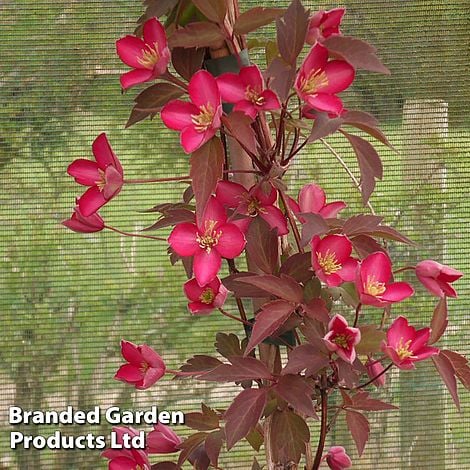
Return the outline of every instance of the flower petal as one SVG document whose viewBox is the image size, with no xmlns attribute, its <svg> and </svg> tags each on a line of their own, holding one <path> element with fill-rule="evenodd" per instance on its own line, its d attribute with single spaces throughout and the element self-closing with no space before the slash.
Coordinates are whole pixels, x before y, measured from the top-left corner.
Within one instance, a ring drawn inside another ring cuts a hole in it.
<svg viewBox="0 0 470 470">
<path fill-rule="evenodd" d="M 165 374 L 164 369 L 150 367 L 146 372 L 143 379 L 142 385 L 140 385 L 135 388 L 142 389 L 147 389 L 151 387 L 153 385 Z"/>
<path fill-rule="evenodd" d="M 313 183 L 304 186 L 300 191 L 298 196 L 300 209 L 301 212 L 314 213 L 319 213 L 324 206 L 326 201 L 326 196 L 324 190 L 319 186 Z"/>
<path fill-rule="evenodd" d="M 385 292 L 381 295 L 379 297 L 384 300 L 388 302 L 399 302 L 413 295 L 414 291 L 412 287 L 407 283 L 403 282 L 398 282 L 387 285 Z"/>
<path fill-rule="evenodd" d="M 150 367 L 159 369 L 163 371 L 162 375 L 165 373 L 166 367 L 164 362 L 160 355 L 149 346 L 145 344 L 141 344 L 140 348 L 143 359 L 150 365 Z"/>
<path fill-rule="evenodd" d="M 369 276 L 373 277 L 377 281 L 383 283 L 387 283 L 392 275 L 392 265 L 389 257 L 385 253 L 381 252 L 377 252 L 370 254 L 367 258 L 362 261 L 360 269 L 362 282 L 366 282 Z"/>
<path fill-rule="evenodd" d="M 210 128 L 204 132 L 198 132 L 193 126 L 189 126 L 181 132 L 180 142 L 184 150 L 187 154 L 191 153 L 195 151 L 199 148 L 206 142 L 212 138 L 216 131 Z"/>
<path fill-rule="evenodd" d="M 142 371 L 141 373 L 140 368 L 133 364 L 123 364 L 119 369 L 115 375 L 114 379 L 130 383 L 135 383 L 141 380 L 143 376 Z"/>
<path fill-rule="evenodd" d="M 337 97 L 337 96 L 324 93 L 318 93 L 314 95 L 307 95 L 305 98 L 309 105 L 314 108 L 320 111 L 323 111 L 337 115 L 340 115 L 343 109 L 343 104 L 340 98 Z"/>
<path fill-rule="evenodd" d="M 112 149 L 108 139 L 105 133 L 101 133 L 94 141 L 92 145 L 92 151 L 95 158 L 100 168 L 104 170 L 110 165 L 114 166 L 118 173 L 123 174 L 123 170 L 119 160 Z"/>
<path fill-rule="evenodd" d="M 317 43 L 310 51 L 304 60 L 301 66 L 301 73 L 303 72 L 307 74 L 313 70 L 320 70 L 324 69 L 327 63 L 328 59 L 328 50 L 323 46 Z"/>
<path fill-rule="evenodd" d="M 224 205 L 231 208 L 235 208 L 239 206 L 244 200 L 243 194 L 244 196 L 249 192 L 240 184 L 228 181 L 221 181 L 217 184 L 216 193 L 216 199 Z"/>
<path fill-rule="evenodd" d="M 121 344 L 121 353 L 125 360 L 130 363 L 134 363 L 139 364 L 144 360 L 138 346 L 131 342 L 122 339 Z"/>
<path fill-rule="evenodd" d="M 244 248 L 246 243 L 245 237 L 238 227 L 231 223 L 227 223 L 219 228 L 222 233 L 216 246 L 217 251 L 219 252 L 221 256 L 225 258 L 232 259 L 240 255 Z"/>
<path fill-rule="evenodd" d="M 216 80 L 220 93 L 223 102 L 236 103 L 244 99 L 245 99 L 245 87 L 239 75 L 232 73 L 225 73 L 216 78 Z"/>
<path fill-rule="evenodd" d="M 259 105 L 259 108 L 265 111 L 280 109 L 281 105 L 278 97 L 274 91 L 270 90 L 264 90 L 260 95 L 260 97 L 264 98 L 264 103 L 261 105 Z"/>
<path fill-rule="evenodd" d="M 240 100 L 242 101 L 238 101 L 234 107 L 234 111 L 239 111 L 250 117 L 251 119 L 255 119 L 258 113 L 258 110 L 256 106 L 250 101 L 246 100 Z"/>
<path fill-rule="evenodd" d="M 350 64 L 345 61 L 339 60 L 334 60 L 327 63 L 324 69 L 328 80 L 328 85 L 322 88 L 320 92 L 330 94 L 335 94 L 344 90 L 350 86 L 355 77 L 355 70 Z"/>
<path fill-rule="evenodd" d="M 189 300 L 194 302 L 199 300 L 199 298 L 204 290 L 205 286 L 200 286 L 195 278 L 194 278 L 190 280 L 189 280 L 183 285 L 183 289 L 186 296 Z"/>
<path fill-rule="evenodd" d="M 67 169 L 67 173 L 74 178 L 77 183 L 86 186 L 92 186 L 101 180 L 101 176 L 99 172 L 99 168 L 98 164 L 90 160 L 84 159 L 76 159 L 69 165 Z"/>
<path fill-rule="evenodd" d="M 175 226 L 168 239 L 168 241 L 172 249 L 180 256 L 192 256 L 201 250 L 196 239 L 197 233 L 197 228 L 195 224 L 187 223 L 182 223 Z"/>
<path fill-rule="evenodd" d="M 161 112 L 161 118 L 166 127 L 171 129 L 180 131 L 189 126 L 193 126 L 192 118 L 191 115 L 198 114 L 199 112 L 198 108 L 193 104 L 179 100 L 173 100 L 164 106 Z"/>
<path fill-rule="evenodd" d="M 316 248 L 316 252 L 320 253 L 324 257 L 328 251 L 335 254 L 337 261 L 341 264 L 350 258 L 352 250 L 352 244 L 348 237 L 344 235 L 328 235 L 321 240 Z"/>
<path fill-rule="evenodd" d="M 205 70 L 200 70 L 194 74 L 190 81 L 188 89 L 191 101 L 198 107 L 205 106 L 210 103 L 215 110 L 219 106 L 221 101 L 219 89 L 216 80 L 210 73 Z"/>
<path fill-rule="evenodd" d="M 319 213 L 322 217 L 327 218 L 333 218 L 337 217 L 338 213 L 346 207 L 347 207 L 347 203 L 340 201 L 336 201 L 327 204 L 321 209 Z"/>
<path fill-rule="evenodd" d="M 215 197 L 211 196 L 208 201 L 201 220 L 198 224 L 199 231 L 204 232 L 208 225 L 213 225 L 213 229 L 219 230 L 221 225 L 224 225 L 227 219 L 227 216 L 224 208 L 220 201 Z"/>
<path fill-rule="evenodd" d="M 221 256 L 217 250 L 213 249 L 209 253 L 205 250 L 201 250 L 194 256 L 193 269 L 196 279 L 200 286 L 203 286 L 207 284 L 215 278 L 221 267 Z"/>
<path fill-rule="evenodd" d="M 80 211 L 84 217 L 90 216 L 100 209 L 101 207 L 107 203 L 107 200 L 97 186 L 91 186 L 78 200 L 78 204 Z"/>
<path fill-rule="evenodd" d="M 155 42 L 158 46 L 158 50 L 160 51 L 167 46 L 167 40 L 165 30 L 161 23 L 155 18 L 151 18 L 144 23 L 143 30 L 143 36 L 145 43 L 154 46 Z"/>
<path fill-rule="evenodd" d="M 116 196 L 120 191 L 123 185 L 123 181 L 122 174 L 118 172 L 116 168 L 110 165 L 106 168 L 105 173 L 105 177 L 106 183 L 103 189 L 103 196 L 108 200 Z"/>
<path fill-rule="evenodd" d="M 276 228 L 277 230 L 278 236 L 286 235 L 289 231 L 288 229 L 287 222 L 286 218 L 280 209 L 276 207 L 272 206 L 263 206 L 263 212 L 260 213 L 261 218 L 262 218 L 268 223 L 271 228 Z"/>
<path fill-rule="evenodd" d="M 349 282 L 354 281 L 356 274 L 358 264 L 357 260 L 353 259 L 354 258 L 350 258 L 348 259 L 342 263 L 342 268 L 336 273 L 343 279 L 341 280 Z"/>
<path fill-rule="evenodd" d="M 146 82 L 156 77 L 153 71 L 148 69 L 135 69 L 124 74 L 120 76 L 120 81 L 121 87 L 125 90 L 129 88 L 138 84 Z"/>
<path fill-rule="evenodd" d="M 276 189 L 271 185 L 269 185 L 269 191 L 268 193 L 264 192 L 262 187 L 258 186 L 255 190 L 253 194 L 261 203 L 263 206 L 267 206 L 272 205 L 276 202 L 278 193 Z M 252 187 L 250 190 L 251 191 Z"/>
<path fill-rule="evenodd" d="M 244 67 L 240 70 L 240 77 L 245 87 L 248 85 L 253 88 L 261 91 L 264 87 L 264 80 L 260 70 L 257 65 L 252 65 Z"/>
<path fill-rule="evenodd" d="M 116 43 L 116 50 L 119 57 L 125 64 L 131 67 L 136 68 L 143 68 L 139 60 L 142 56 L 142 52 L 145 48 L 145 43 L 141 39 L 130 35 L 128 35 L 123 38 L 119 39 Z"/>
</svg>

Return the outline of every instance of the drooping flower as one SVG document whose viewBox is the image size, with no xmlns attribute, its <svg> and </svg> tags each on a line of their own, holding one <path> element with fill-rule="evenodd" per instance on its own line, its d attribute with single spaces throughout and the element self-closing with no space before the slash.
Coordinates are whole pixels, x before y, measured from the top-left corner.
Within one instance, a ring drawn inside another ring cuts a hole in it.
<svg viewBox="0 0 470 470">
<path fill-rule="evenodd" d="M 355 346 L 361 341 L 361 334 L 359 328 L 349 327 L 345 318 L 339 314 L 336 314 L 330 321 L 328 325 L 328 332 L 324 338 L 324 342 L 329 350 L 337 353 L 340 358 L 352 364 L 356 358 Z"/>
<path fill-rule="evenodd" d="M 424 260 L 417 264 L 415 271 L 417 277 L 427 290 L 436 296 L 441 297 L 447 296 L 452 297 L 457 297 L 457 293 L 453 287 L 449 284 L 454 282 L 464 275 L 462 273 L 448 266 L 444 265 L 432 260 Z"/>
<path fill-rule="evenodd" d="M 328 50 L 320 44 L 316 44 L 311 50 L 304 60 L 301 66 L 295 82 L 295 88 L 300 98 L 305 101 L 308 105 L 317 110 L 338 115 L 343 111 L 343 104 L 341 100 L 336 94 L 348 88 L 353 81 L 355 76 L 355 70 L 350 64 L 342 60 L 333 60 L 328 62 Z"/>
<path fill-rule="evenodd" d="M 325 457 L 327 463 L 331 470 L 343 470 L 348 469 L 352 467 L 352 462 L 350 458 L 347 454 L 344 447 L 340 446 L 332 446 L 329 450 Z"/>
<path fill-rule="evenodd" d="M 382 342 L 382 351 L 389 356 L 396 366 L 402 369 L 415 369 L 414 362 L 421 361 L 439 353 L 439 348 L 426 345 L 429 340 L 431 331 L 428 327 L 418 330 L 413 327 L 408 325 L 408 321 L 404 316 L 399 316 L 392 324 L 387 332 L 387 340 Z"/>
<path fill-rule="evenodd" d="M 322 10 L 313 15 L 310 19 L 308 29 L 306 40 L 307 44 L 314 45 L 317 41 L 321 42 L 325 39 L 335 34 L 340 34 L 340 25 L 345 12 L 345 8 L 337 8 L 327 11 Z"/>
<path fill-rule="evenodd" d="M 116 46 L 117 54 L 124 63 L 135 69 L 120 76 L 120 82 L 123 89 L 127 89 L 135 85 L 152 80 L 165 73 L 170 59 L 170 52 L 167 46 L 167 39 L 164 27 L 156 18 L 151 18 L 143 25 L 143 40 L 135 36 L 128 35 L 120 39 L 116 42 Z"/>
<path fill-rule="evenodd" d="M 147 446 L 149 454 L 163 454 L 172 453 L 178 451 L 178 445 L 182 442 L 179 436 L 170 428 L 160 423 L 156 424 L 158 425 L 154 425 L 154 430 L 150 432 L 147 436 Z"/>
<path fill-rule="evenodd" d="M 188 307 L 192 314 L 208 314 L 217 308 L 221 307 L 224 303 L 227 297 L 228 291 L 217 276 L 210 282 L 204 286 L 200 286 L 195 278 L 188 281 L 184 284 L 184 293 L 189 300 Z"/>
<path fill-rule="evenodd" d="M 81 233 L 91 233 L 98 232 L 104 229 L 104 222 L 101 216 L 97 212 L 85 218 L 81 213 L 78 204 L 74 209 L 74 211 L 72 215 L 69 219 L 62 221 L 62 224 L 73 231 Z"/>
<path fill-rule="evenodd" d="M 201 218 L 196 224 L 188 223 L 181 223 L 175 226 L 169 237 L 168 241 L 172 249 L 180 256 L 194 256 L 193 268 L 195 277 L 200 286 L 205 286 L 215 278 L 220 269 L 222 258 L 232 259 L 240 255 L 244 248 L 246 243 L 245 237 L 238 227 L 232 223 L 227 223 L 227 215 L 222 204 L 212 195 Z"/>
<path fill-rule="evenodd" d="M 259 111 L 268 111 L 280 109 L 281 105 L 277 96 L 274 92 L 265 88 L 264 80 L 260 70 L 256 65 L 243 67 L 238 74 L 232 73 L 224 73 L 217 78 L 217 82 L 223 102 L 235 103 L 234 111 L 242 111 L 253 119 L 256 117 Z"/>
<path fill-rule="evenodd" d="M 331 287 L 335 287 L 345 282 L 354 280 L 358 261 L 351 257 L 352 249 L 352 243 L 345 235 L 327 235 L 322 239 L 318 236 L 314 237 L 311 242 L 312 264 L 318 278 Z"/>
<path fill-rule="evenodd" d="M 337 201 L 326 203 L 326 195 L 323 189 L 318 184 L 311 183 L 304 186 L 300 191 L 298 197 L 298 202 L 288 196 L 288 203 L 291 209 L 303 224 L 305 220 L 299 213 L 311 213 L 318 214 L 325 218 L 335 218 L 341 210 L 348 205 L 342 201 Z"/>
<path fill-rule="evenodd" d="M 369 358 L 365 364 L 369 378 L 373 379 L 377 377 L 373 382 L 377 387 L 381 387 L 385 385 L 386 379 L 386 374 L 382 372 L 385 370 L 381 362 L 373 359 Z"/>
<path fill-rule="evenodd" d="M 96 161 L 84 159 L 78 159 L 71 163 L 66 171 L 74 178 L 76 182 L 89 188 L 77 201 L 81 215 L 85 217 L 89 217 L 119 193 L 123 184 L 123 169 L 118 159 L 112 149 L 105 133 L 101 133 L 95 140 L 92 145 L 92 151 Z"/>
<path fill-rule="evenodd" d="M 129 341 L 121 340 L 121 354 L 128 363 L 121 366 L 115 375 L 115 379 L 134 385 L 136 389 L 146 389 L 150 387 L 165 375 L 166 367 L 163 359 L 151 348 L 147 344 L 137 345 Z"/>
<path fill-rule="evenodd" d="M 390 259 L 384 252 L 375 252 L 366 257 L 361 263 L 357 271 L 356 282 L 356 287 L 360 296 L 360 301 L 362 304 L 382 307 L 388 304 L 401 301 L 413 295 L 414 291 L 412 287 L 407 283 L 403 282 L 389 282 L 392 276 L 392 264 Z"/>
<path fill-rule="evenodd" d="M 237 225 L 245 233 L 251 222 L 252 218 L 259 216 L 265 220 L 271 228 L 276 228 L 279 236 L 288 234 L 287 220 L 279 208 L 274 206 L 277 199 L 277 191 L 274 187 L 270 186 L 270 191 L 267 195 L 260 186 L 251 188 L 248 190 L 240 184 L 227 181 L 220 181 L 217 186 L 216 191 L 216 199 L 229 208 L 235 208 L 237 214 L 246 215 L 247 217 L 240 219 L 236 219 L 232 222 Z"/>
<path fill-rule="evenodd" d="M 190 81 L 188 89 L 191 102 L 186 102 L 179 100 L 174 100 L 165 105 L 161 112 L 161 116 L 162 120 L 167 127 L 181 132 L 180 139 L 182 147 L 186 153 L 192 153 L 213 137 L 221 124 L 222 107 L 220 93 L 215 78 L 208 72 L 204 70 L 200 70 L 194 74 Z"/>
</svg>

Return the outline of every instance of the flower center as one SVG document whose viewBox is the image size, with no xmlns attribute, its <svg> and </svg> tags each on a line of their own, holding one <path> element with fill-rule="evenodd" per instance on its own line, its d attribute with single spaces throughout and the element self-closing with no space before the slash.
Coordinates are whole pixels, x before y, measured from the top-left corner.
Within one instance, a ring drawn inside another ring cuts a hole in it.
<svg viewBox="0 0 470 470">
<path fill-rule="evenodd" d="M 197 132 L 204 132 L 211 126 L 214 116 L 215 112 L 213 107 L 210 103 L 206 103 L 208 104 L 200 107 L 200 113 L 196 115 L 191 115 L 192 122 L 194 125 Z"/>
<path fill-rule="evenodd" d="M 332 339 L 332 343 L 333 342 L 339 346 L 344 349 L 347 349 L 349 344 L 349 337 L 345 334 L 339 334 Z"/>
<path fill-rule="evenodd" d="M 218 221 L 208 220 L 205 223 L 205 227 L 204 232 L 202 235 L 198 233 L 196 239 L 198 243 L 200 248 L 204 249 L 208 253 L 210 253 L 213 246 L 217 245 L 217 244 L 222 234 L 221 230 L 216 232 L 215 227 Z"/>
<path fill-rule="evenodd" d="M 142 56 L 138 60 L 139 64 L 141 64 L 144 68 L 152 70 L 157 63 L 160 59 L 160 55 L 158 51 L 158 44 L 156 41 L 153 46 L 147 45 L 146 48 L 141 50 Z"/>
<path fill-rule="evenodd" d="M 412 340 L 408 340 L 405 344 L 403 341 L 403 337 L 401 337 L 396 348 L 397 355 L 398 355 L 401 360 L 405 359 L 412 356 L 414 352 L 409 349 Z"/>
<path fill-rule="evenodd" d="M 140 366 L 139 370 L 144 374 L 146 373 L 149 368 L 149 364 L 145 361 L 141 363 Z"/>
<path fill-rule="evenodd" d="M 325 274 L 328 275 L 332 274 L 336 272 L 342 268 L 342 266 L 337 260 L 336 256 L 334 252 L 332 252 L 328 249 L 323 256 L 320 252 L 316 252 L 318 263 L 322 269 Z"/>
<path fill-rule="evenodd" d="M 260 106 L 264 104 L 265 102 L 265 98 L 261 96 L 259 91 L 253 88 L 249 85 L 248 85 L 245 92 L 245 96 L 247 100 L 252 102 L 254 104 Z"/>
<path fill-rule="evenodd" d="M 258 215 L 260 213 L 266 212 L 264 208 L 262 207 L 260 202 L 258 199 L 254 198 L 250 198 L 247 205 L 247 212 L 249 216 L 254 217 Z"/>
<path fill-rule="evenodd" d="M 382 294 L 386 291 L 385 283 L 380 282 L 376 280 L 375 276 L 372 275 L 367 277 L 367 281 L 365 285 L 365 289 L 364 289 L 366 293 L 372 296 L 377 296 Z"/>
<path fill-rule="evenodd" d="M 202 293 L 199 298 L 199 300 L 203 303 L 208 305 L 212 304 L 215 298 L 215 294 L 213 290 L 210 288 L 206 288 Z"/>
<path fill-rule="evenodd" d="M 103 191 L 103 190 L 106 185 L 106 180 L 105 173 L 102 169 L 98 169 L 99 175 L 100 175 L 100 179 L 94 183 L 96 184 L 96 185 L 100 191 L 100 192 Z"/>
<path fill-rule="evenodd" d="M 301 80 L 301 84 L 300 88 L 301 92 L 309 95 L 314 94 L 320 89 L 328 86 L 328 79 L 326 73 L 319 69 L 317 70 L 312 70 L 307 76 Z"/>
</svg>

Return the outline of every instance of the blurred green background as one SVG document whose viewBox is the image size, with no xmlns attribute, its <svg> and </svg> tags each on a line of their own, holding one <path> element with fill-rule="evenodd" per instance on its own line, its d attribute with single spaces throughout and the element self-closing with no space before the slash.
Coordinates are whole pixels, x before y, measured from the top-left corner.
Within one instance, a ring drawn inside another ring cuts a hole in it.
<svg viewBox="0 0 470 470">
<path fill-rule="evenodd" d="M 189 159 L 180 150 L 176 133 L 165 130 L 157 118 L 124 130 L 134 97 L 143 86 L 121 94 L 118 78 L 126 69 L 114 53 L 115 39 L 132 32 L 143 7 L 141 0 L 0 0 L 0 327 L 0 469 L 73 469 L 106 468 L 97 451 L 9 452 L 8 406 L 16 404 L 28 409 L 61 409 L 70 404 L 82 409 L 120 404 L 133 408 L 157 404 L 163 409 L 193 411 L 203 399 L 215 406 L 226 406 L 236 387 L 166 381 L 139 395 L 112 378 L 120 362 L 119 339 L 150 344 L 163 355 L 169 367 L 176 368 L 192 353 L 211 353 L 217 330 L 241 331 L 217 314 L 195 319 L 188 314 L 181 286 L 185 279 L 182 266 L 170 267 L 165 243 L 124 237 L 111 232 L 83 235 L 67 231 L 59 222 L 69 216 L 80 189 L 66 174 L 67 165 L 76 158 L 91 158 L 91 141 L 104 130 L 124 166 L 127 178 L 187 175 Z M 397 266 L 430 256 L 469 274 L 470 180 L 469 62 L 469 4 L 464 0 L 352 0 L 339 4 L 321 1 L 304 3 L 313 10 L 344 5 L 348 8 L 342 32 L 371 41 L 392 73 L 391 77 L 359 72 L 352 89 L 345 94 L 346 107 L 372 112 L 379 118 L 397 153 L 378 144 L 386 172 L 371 201 L 376 211 L 418 243 L 417 248 L 389 245 Z M 470 399 L 463 393 L 462 414 L 457 412 L 426 364 L 411 382 L 394 373 L 390 389 L 380 393 L 400 404 L 403 411 L 372 419 L 372 438 L 357 469 L 460 469 L 470 467 Z M 360 199 L 347 175 L 325 148 L 316 144 L 303 153 L 293 167 L 288 186 L 293 195 L 306 182 L 316 181 L 326 189 L 330 200 L 343 199 L 350 205 L 343 216 L 361 211 Z M 155 216 L 137 212 L 162 202 L 177 202 L 185 185 L 169 184 L 125 187 L 119 197 L 101 211 L 108 224 L 133 232 L 153 223 Z M 446 337 L 446 346 L 470 354 L 469 316 L 470 292 L 466 276 L 456 286 L 461 298 L 449 302 L 451 326 Z M 393 311 L 406 314 L 418 325 L 428 325 L 434 303 L 418 285 L 417 296 Z M 241 444 L 229 458 L 223 457 L 224 468 L 250 468 L 251 461 Z M 344 138 L 335 136 L 327 139 L 353 170 L 357 171 L 354 157 Z M 354 456 L 354 447 L 340 428 L 333 437 Z M 26 427 L 27 434 L 51 434 L 56 428 Z M 84 433 L 85 427 L 65 428 L 64 433 Z M 91 429 L 96 434 L 107 434 L 110 426 Z M 243 10 L 258 4 L 251 1 L 241 2 Z M 269 27 L 255 35 L 270 35 Z M 264 6 L 280 4 L 265 0 Z"/>
</svg>

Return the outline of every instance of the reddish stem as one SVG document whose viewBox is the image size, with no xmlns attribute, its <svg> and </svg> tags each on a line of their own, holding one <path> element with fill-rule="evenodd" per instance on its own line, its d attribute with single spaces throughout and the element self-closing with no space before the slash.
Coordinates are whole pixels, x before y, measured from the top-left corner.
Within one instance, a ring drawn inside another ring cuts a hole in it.
<svg viewBox="0 0 470 470">
<path fill-rule="evenodd" d="M 304 253 L 304 249 L 301 245 L 301 239 L 299 231 L 295 221 L 294 216 L 288 204 L 284 194 L 283 191 L 279 190 L 279 193 L 282 201 L 285 208 L 286 214 L 288 218 L 290 224 L 295 238 L 298 250 L 300 253 Z"/>
<path fill-rule="evenodd" d="M 321 378 L 322 380 L 322 386 L 320 391 L 321 395 L 321 424 L 319 441 L 315 458 L 312 469 L 307 470 L 318 470 L 321 464 L 328 428 L 328 396 L 326 388 L 326 376 L 324 373 Z"/>
<path fill-rule="evenodd" d="M 113 227 L 104 224 L 104 228 L 108 229 L 115 232 L 125 236 L 136 237 L 144 238 L 161 241 L 167 241 L 167 239 L 162 237 L 156 237 L 147 235 L 131 233 L 122 231 Z"/>
<path fill-rule="evenodd" d="M 416 268 L 416 266 L 409 266 L 405 267 L 398 269 L 394 271 L 393 270 L 393 274 L 395 274 L 406 271 L 411 270 L 415 270 Z"/>
<path fill-rule="evenodd" d="M 376 376 L 365 383 L 353 388 L 353 390 L 358 390 L 363 388 L 369 385 L 386 373 L 393 365 L 393 363 L 390 363 L 387 367 Z"/>
</svg>

